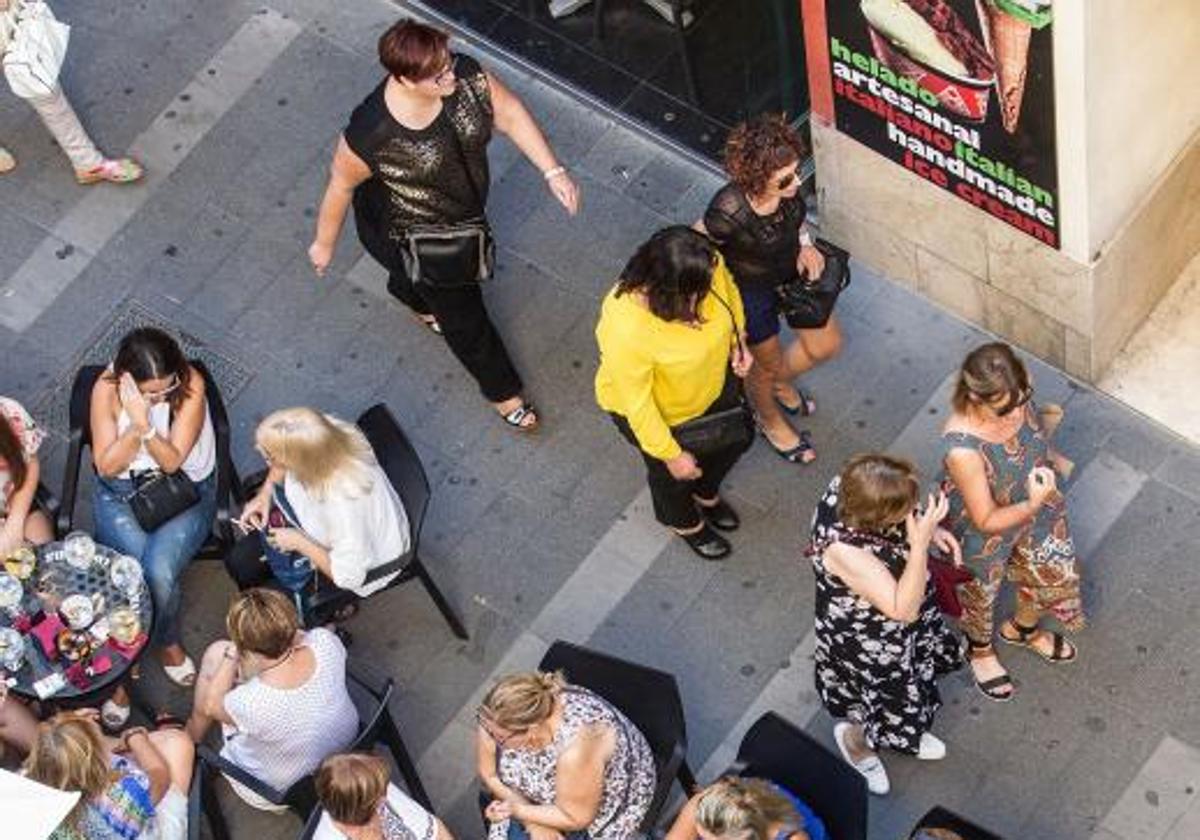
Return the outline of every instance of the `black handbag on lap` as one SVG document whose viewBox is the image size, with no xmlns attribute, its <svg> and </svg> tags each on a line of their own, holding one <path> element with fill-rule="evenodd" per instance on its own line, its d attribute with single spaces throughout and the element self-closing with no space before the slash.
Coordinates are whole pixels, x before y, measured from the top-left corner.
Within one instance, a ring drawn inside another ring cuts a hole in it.
<svg viewBox="0 0 1200 840">
<path fill-rule="evenodd" d="M 181 470 L 171 473 L 154 470 L 135 474 L 132 478 L 136 489 L 129 498 L 129 504 L 138 523 L 145 532 L 152 532 L 163 524 L 199 502 L 199 494 L 192 480 Z"/>
<path fill-rule="evenodd" d="M 438 288 L 469 287 L 483 282 L 491 277 L 495 263 L 495 243 L 485 216 L 481 190 L 475 182 L 456 131 L 451 127 L 451 132 L 480 213 L 477 218 L 457 223 L 414 225 L 406 231 L 400 251 L 406 272 L 413 283 Z"/>
<path fill-rule="evenodd" d="M 827 323 L 841 292 L 851 283 L 848 252 L 820 238 L 814 243 L 825 258 L 825 267 L 820 277 L 813 281 L 798 275 L 787 282 L 776 287 L 780 308 L 789 326 L 794 329 L 810 329 L 821 328 Z"/>
</svg>

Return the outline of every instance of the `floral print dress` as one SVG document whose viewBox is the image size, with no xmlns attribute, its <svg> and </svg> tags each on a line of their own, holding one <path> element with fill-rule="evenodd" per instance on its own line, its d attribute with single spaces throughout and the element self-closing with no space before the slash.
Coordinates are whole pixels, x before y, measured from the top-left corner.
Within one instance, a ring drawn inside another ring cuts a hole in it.
<svg viewBox="0 0 1200 840">
<path fill-rule="evenodd" d="M 507 786 L 518 791 L 536 804 L 550 804 L 555 801 L 558 758 L 586 728 L 599 725 L 616 731 L 616 747 L 604 770 L 601 802 L 595 818 L 583 835 L 594 840 L 628 840 L 635 837 L 654 796 L 657 774 L 653 756 L 644 736 L 625 716 L 606 701 L 586 689 L 568 685 L 562 692 L 563 713 L 562 721 L 551 743 L 542 749 L 505 748 L 498 755 L 499 778 Z M 491 823 L 488 840 L 503 840 L 508 836 L 509 820 Z"/>
<path fill-rule="evenodd" d="M 976 528 L 970 520 L 961 493 L 946 472 L 941 481 L 951 509 L 943 525 L 961 541 L 965 566 L 970 569 L 976 579 L 960 585 L 957 591 L 964 610 L 958 625 L 969 638 L 981 643 L 992 639 L 994 602 L 1006 576 L 1016 587 L 1018 600 L 1056 617 L 1067 630 L 1080 630 L 1085 624 L 1076 554 L 1069 528 L 1065 496 L 1054 492 L 1031 522 L 1000 534 L 986 534 Z M 1033 402 L 1025 406 L 1025 419 L 1015 436 L 1003 443 L 992 443 L 965 432 L 948 432 L 943 435 L 944 458 L 960 447 L 978 452 L 983 458 L 988 483 L 996 504 L 1001 507 L 1027 500 L 1026 478 L 1036 466 L 1051 466 L 1049 441 Z"/>
<path fill-rule="evenodd" d="M 836 542 L 866 550 L 880 560 L 897 580 L 902 576 L 907 560 L 907 545 L 903 524 L 878 533 L 853 529 L 840 521 L 838 510 L 840 477 L 833 480 L 816 508 L 808 551 L 816 577 L 815 630 L 815 685 L 824 705 L 832 716 L 861 724 L 872 747 L 917 754 L 922 733 L 930 730 L 941 701 L 936 679 L 962 666 L 962 649 L 958 638 L 945 623 L 934 598 L 933 583 L 927 578 L 924 598 L 917 620 L 910 624 L 891 619 L 853 591 L 825 566 L 824 552 Z"/>
</svg>

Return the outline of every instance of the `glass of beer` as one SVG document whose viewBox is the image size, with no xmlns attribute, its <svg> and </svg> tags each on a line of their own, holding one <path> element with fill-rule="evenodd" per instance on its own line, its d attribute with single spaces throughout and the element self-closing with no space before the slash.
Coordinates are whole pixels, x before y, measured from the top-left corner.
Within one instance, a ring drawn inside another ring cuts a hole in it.
<svg viewBox="0 0 1200 840">
<path fill-rule="evenodd" d="M 109 626 L 109 632 L 112 638 L 124 645 L 130 645 L 137 639 L 141 631 L 140 621 L 136 612 L 130 606 L 121 606 L 114 609 L 108 614 Z"/>
</svg>

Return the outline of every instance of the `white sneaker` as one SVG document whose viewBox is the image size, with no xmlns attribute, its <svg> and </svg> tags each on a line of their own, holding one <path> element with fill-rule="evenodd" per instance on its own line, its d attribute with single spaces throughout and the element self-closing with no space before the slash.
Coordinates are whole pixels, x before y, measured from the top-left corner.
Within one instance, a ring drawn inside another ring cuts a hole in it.
<svg viewBox="0 0 1200 840">
<path fill-rule="evenodd" d="M 947 750 L 945 743 L 928 731 L 921 734 L 919 749 L 916 757 L 921 760 L 940 760 L 946 756 Z"/>
<path fill-rule="evenodd" d="M 845 733 L 854 725 L 846 722 L 835 723 L 833 731 L 835 741 L 845 761 L 849 764 L 866 779 L 868 790 L 873 794 L 882 796 L 887 794 L 890 790 L 890 783 L 884 765 L 876 754 L 865 758 L 856 763 L 852 759 L 850 752 L 844 741 Z"/>
</svg>

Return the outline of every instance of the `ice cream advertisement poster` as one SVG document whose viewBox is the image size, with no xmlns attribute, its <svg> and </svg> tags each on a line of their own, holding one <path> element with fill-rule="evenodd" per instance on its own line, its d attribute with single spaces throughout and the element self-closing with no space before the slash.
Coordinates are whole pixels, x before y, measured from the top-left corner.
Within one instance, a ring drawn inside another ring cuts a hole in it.
<svg viewBox="0 0 1200 840">
<path fill-rule="evenodd" d="M 826 0 L 825 10 L 836 129 L 897 162 L 920 177 L 1053 247 L 1060 247 L 1052 66 L 1053 0 Z"/>
</svg>

